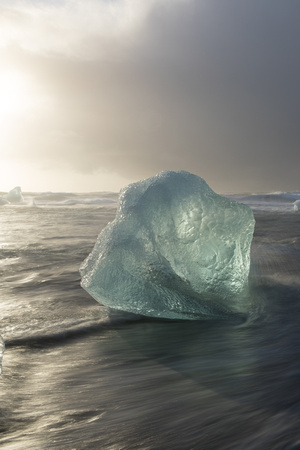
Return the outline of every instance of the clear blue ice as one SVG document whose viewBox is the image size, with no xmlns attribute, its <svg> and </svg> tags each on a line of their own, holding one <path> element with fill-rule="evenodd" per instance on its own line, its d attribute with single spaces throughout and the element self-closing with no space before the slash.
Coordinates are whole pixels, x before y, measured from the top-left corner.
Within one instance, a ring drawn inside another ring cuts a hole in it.
<svg viewBox="0 0 300 450">
<path fill-rule="evenodd" d="M 250 265 L 250 249 L 255 222 L 251 209 L 247 206 L 228 199 L 215 193 L 202 178 L 184 171 L 178 172 L 165 171 L 152 178 L 132 184 L 121 191 L 116 218 L 100 234 L 93 250 L 81 266 L 82 286 L 99 302 L 112 308 L 149 316 L 173 319 L 192 319 L 221 317 L 239 310 L 238 305 L 247 288 Z"/>
</svg>

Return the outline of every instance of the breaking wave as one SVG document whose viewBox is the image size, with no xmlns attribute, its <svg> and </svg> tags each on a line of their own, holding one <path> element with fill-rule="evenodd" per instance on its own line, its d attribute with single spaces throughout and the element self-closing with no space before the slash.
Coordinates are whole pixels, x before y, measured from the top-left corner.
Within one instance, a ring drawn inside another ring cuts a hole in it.
<svg viewBox="0 0 300 450">
<path fill-rule="evenodd" d="M 114 192 L 101 192 L 81 193 L 59 192 L 32 192 L 22 193 L 22 202 L 17 202 L 11 203 L 7 201 L 5 193 L 0 193 L 0 206 L 11 207 L 47 207 L 54 208 L 58 207 L 77 208 L 85 208 L 89 207 L 96 208 L 108 207 L 116 208 L 119 194 Z M 225 197 L 230 198 L 240 203 L 246 204 L 254 211 L 277 212 L 288 212 L 295 211 L 294 207 L 294 203 L 300 199 L 300 191 L 292 192 L 250 193 L 241 194 L 237 193 L 233 194 L 224 194 Z"/>
</svg>

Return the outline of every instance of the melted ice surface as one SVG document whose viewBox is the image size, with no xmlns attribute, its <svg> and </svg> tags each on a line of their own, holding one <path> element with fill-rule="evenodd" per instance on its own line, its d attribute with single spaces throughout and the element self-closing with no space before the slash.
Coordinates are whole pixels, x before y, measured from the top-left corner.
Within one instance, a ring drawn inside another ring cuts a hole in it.
<svg viewBox="0 0 300 450">
<path fill-rule="evenodd" d="M 252 211 L 246 205 L 240 204 L 214 193 L 201 177 L 183 172 L 163 172 L 152 178 L 130 185 L 121 192 L 117 214 L 115 220 L 105 228 L 99 236 L 92 252 L 81 267 L 82 285 L 97 301 L 113 308 L 149 316 L 170 318 L 195 319 L 201 317 L 221 317 L 237 309 L 238 299 L 244 292 L 247 285 L 250 263 L 250 248 L 255 223 Z"/>
</svg>

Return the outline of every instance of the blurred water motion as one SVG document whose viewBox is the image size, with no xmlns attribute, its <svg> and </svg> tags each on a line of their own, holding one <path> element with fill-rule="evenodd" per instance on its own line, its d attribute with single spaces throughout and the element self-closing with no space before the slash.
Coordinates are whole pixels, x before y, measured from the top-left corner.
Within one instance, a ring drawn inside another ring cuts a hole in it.
<svg viewBox="0 0 300 450">
<path fill-rule="evenodd" d="M 66 206 L 27 207 L 22 206 L 0 208 L 1 238 L 0 246 L 1 264 L 1 333 L 6 345 L 0 382 L 0 444 L 2 449 L 84 449 L 88 448 L 115 449 L 165 449 L 200 448 L 219 449 L 298 448 L 300 444 L 299 420 L 300 400 L 299 376 L 300 301 L 300 215 L 292 212 L 255 212 L 256 226 L 252 249 L 251 280 L 252 313 L 238 322 L 168 321 L 146 319 L 138 316 L 108 310 L 97 303 L 80 288 L 78 267 L 90 251 L 100 230 L 114 218 L 115 207 L 94 205 L 82 208 Z"/>
</svg>

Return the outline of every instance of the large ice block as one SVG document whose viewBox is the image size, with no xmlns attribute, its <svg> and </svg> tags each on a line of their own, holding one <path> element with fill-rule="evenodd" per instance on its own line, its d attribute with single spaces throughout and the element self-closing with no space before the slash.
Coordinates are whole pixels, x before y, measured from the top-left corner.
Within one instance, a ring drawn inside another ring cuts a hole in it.
<svg viewBox="0 0 300 450">
<path fill-rule="evenodd" d="M 245 205 L 237 203 L 215 193 L 202 178 L 184 171 L 178 172 L 165 171 L 152 178 L 132 184 L 121 191 L 116 218 L 100 234 L 93 250 L 81 266 L 82 286 L 99 302 L 112 308 L 149 316 L 169 318 L 194 319 L 205 317 L 221 317 L 238 310 L 239 300 L 244 295 L 247 284 L 250 264 L 250 248 L 255 223 L 252 211 Z"/>
</svg>

